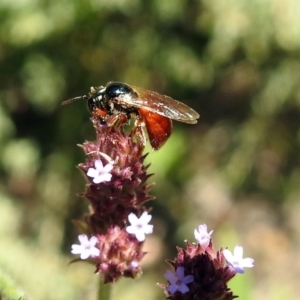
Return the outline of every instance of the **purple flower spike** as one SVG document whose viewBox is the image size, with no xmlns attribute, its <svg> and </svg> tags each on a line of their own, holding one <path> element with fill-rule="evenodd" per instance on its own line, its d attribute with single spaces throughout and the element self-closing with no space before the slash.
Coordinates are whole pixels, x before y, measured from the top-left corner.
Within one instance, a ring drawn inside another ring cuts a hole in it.
<svg viewBox="0 0 300 300">
<path fill-rule="evenodd" d="M 103 275 L 105 283 L 114 282 L 121 277 L 135 278 L 142 273 L 140 262 L 146 254 L 142 249 L 146 234 L 152 233 L 153 225 L 148 224 L 152 218 L 145 210 L 145 203 L 154 198 L 148 194 L 152 185 L 147 184 L 147 180 L 151 175 L 147 173 L 148 165 L 144 165 L 145 156 L 143 153 L 144 145 L 138 142 L 134 131 L 126 134 L 122 126 L 104 126 L 96 119 L 92 119 L 96 134 L 96 140 L 86 142 L 81 146 L 85 152 L 86 158 L 84 163 L 78 165 L 87 180 L 86 189 L 81 195 L 89 203 L 89 213 L 85 215 L 84 219 L 76 222 L 80 231 L 86 233 L 79 237 L 81 244 L 72 246 L 72 253 L 80 255 L 81 259 L 88 259 L 95 264 L 96 272 Z M 87 235 L 93 235 L 89 241 Z"/>
</svg>

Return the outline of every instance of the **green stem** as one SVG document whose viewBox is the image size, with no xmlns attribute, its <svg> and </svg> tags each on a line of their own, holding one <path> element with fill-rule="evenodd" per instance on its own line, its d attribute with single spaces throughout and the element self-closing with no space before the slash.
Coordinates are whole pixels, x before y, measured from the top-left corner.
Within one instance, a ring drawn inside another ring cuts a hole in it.
<svg viewBox="0 0 300 300">
<path fill-rule="evenodd" d="M 27 297 L 25 297 L 25 292 L 22 291 L 18 285 L 14 282 L 12 278 L 1 269 L 0 270 L 0 299 L 27 299 Z"/>
<path fill-rule="evenodd" d="M 110 300 L 111 297 L 112 283 L 107 283 L 105 284 L 102 276 L 99 276 L 98 296 L 97 299 L 98 300 Z"/>
</svg>

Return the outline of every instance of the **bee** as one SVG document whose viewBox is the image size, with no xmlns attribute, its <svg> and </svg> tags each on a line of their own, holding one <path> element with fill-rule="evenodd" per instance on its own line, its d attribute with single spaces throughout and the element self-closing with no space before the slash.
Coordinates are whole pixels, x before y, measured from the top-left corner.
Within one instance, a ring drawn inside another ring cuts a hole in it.
<svg viewBox="0 0 300 300">
<path fill-rule="evenodd" d="M 95 87 L 91 87 L 90 93 L 86 95 L 77 97 L 65 101 L 61 104 L 64 105 L 79 99 L 83 99 L 87 100 L 87 105 L 90 112 L 104 122 L 109 126 L 113 126 L 118 121 L 122 123 L 129 122 L 133 115 L 136 119 L 135 128 L 141 128 L 145 126 L 147 131 L 150 143 L 153 149 L 158 150 L 165 143 L 172 133 L 172 120 L 190 124 L 195 124 L 200 116 L 197 112 L 185 104 L 165 95 L 160 94 L 156 92 L 133 86 L 119 82 L 110 82 L 105 86 Z"/>
</svg>

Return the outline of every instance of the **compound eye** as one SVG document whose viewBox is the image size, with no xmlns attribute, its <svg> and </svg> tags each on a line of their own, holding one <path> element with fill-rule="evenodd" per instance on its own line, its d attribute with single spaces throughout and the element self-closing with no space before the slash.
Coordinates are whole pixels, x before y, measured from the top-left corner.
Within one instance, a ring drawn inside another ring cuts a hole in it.
<svg viewBox="0 0 300 300">
<path fill-rule="evenodd" d="M 112 82 L 108 84 L 105 91 L 106 95 L 108 98 L 109 99 L 117 98 L 118 96 L 132 93 L 133 91 L 129 86 L 123 83 L 117 82 Z"/>
<path fill-rule="evenodd" d="M 92 113 L 96 110 L 97 107 L 95 99 L 96 101 L 96 99 L 92 97 L 88 99 L 87 104 L 88 108 L 91 114 Z"/>
</svg>

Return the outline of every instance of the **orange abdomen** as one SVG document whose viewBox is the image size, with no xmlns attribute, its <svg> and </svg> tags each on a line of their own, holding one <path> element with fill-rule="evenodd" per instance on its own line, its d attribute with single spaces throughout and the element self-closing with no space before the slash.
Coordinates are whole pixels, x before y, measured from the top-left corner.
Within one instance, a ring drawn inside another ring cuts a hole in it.
<svg viewBox="0 0 300 300">
<path fill-rule="evenodd" d="M 145 123 L 149 139 L 149 141 L 152 147 L 156 150 L 158 150 L 167 140 L 170 136 L 172 131 L 172 123 L 171 119 L 168 118 L 149 111 L 148 110 L 143 108 L 139 108 L 138 110 L 140 115 L 143 119 Z"/>
</svg>

